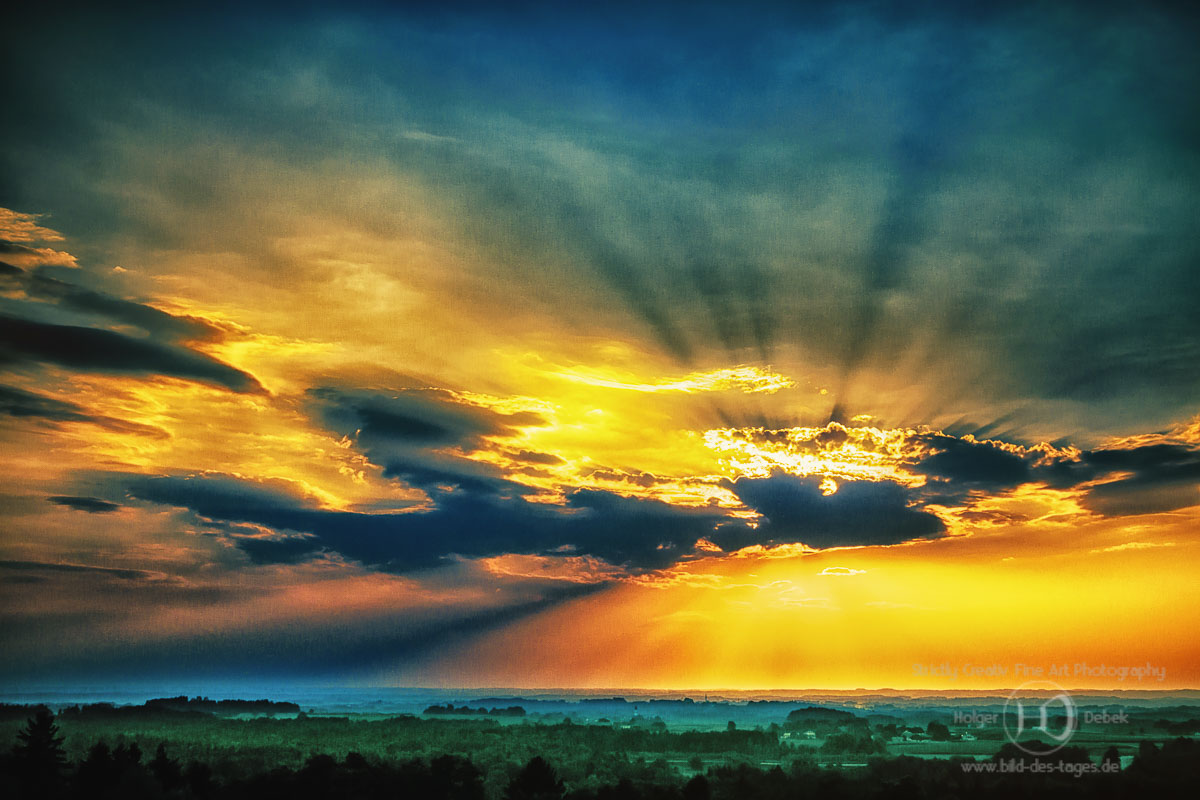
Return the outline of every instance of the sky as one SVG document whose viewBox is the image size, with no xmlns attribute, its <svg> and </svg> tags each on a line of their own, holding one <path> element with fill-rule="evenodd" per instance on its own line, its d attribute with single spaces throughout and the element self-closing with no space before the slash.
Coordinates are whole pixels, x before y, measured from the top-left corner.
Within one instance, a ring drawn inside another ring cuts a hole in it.
<svg viewBox="0 0 1200 800">
<path fill-rule="evenodd" d="M 1164 5 L 885 3 L 579 7 L 430 4 L 77 8 L 51 2 L 6 21 L 0 160 L 0 681 L 7 687 L 163 679 L 261 679 L 352 685 L 702 689 L 997 688 L 1052 674 L 1064 687 L 1166 689 L 1200 685 L 1200 80 L 1197 19 Z"/>
</svg>

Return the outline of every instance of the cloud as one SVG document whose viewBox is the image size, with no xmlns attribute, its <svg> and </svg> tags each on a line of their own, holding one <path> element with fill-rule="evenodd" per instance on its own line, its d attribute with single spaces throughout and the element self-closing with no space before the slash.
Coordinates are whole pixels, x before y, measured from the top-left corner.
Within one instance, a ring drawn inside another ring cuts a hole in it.
<svg viewBox="0 0 1200 800">
<path fill-rule="evenodd" d="M 621 470 L 598 467 L 584 470 L 582 476 L 602 481 L 621 482 L 647 488 L 669 481 L 668 480 L 647 472 L 629 472 Z"/>
<path fill-rule="evenodd" d="M 915 472 L 957 485 L 965 485 L 993 490 L 1008 488 L 1027 482 L 1032 478 L 1029 461 L 1021 455 L 1001 448 L 989 442 L 978 442 L 941 434 L 924 434 L 914 438 L 914 443 L 928 448 L 928 454 L 923 456 L 912 468 Z"/>
<path fill-rule="evenodd" d="M 600 491 L 579 489 L 567 492 L 564 506 L 530 502 L 519 496 L 497 496 L 492 491 L 463 488 L 438 494 L 431 509 L 373 514 L 315 509 L 288 494 L 269 487 L 224 476 L 207 475 L 186 477 L 120 478 L 131 497 L 148 502 L 186 508 L 203 517 L 230 522 L 248 522 L 274 529 L 310 535 L 301 541 L 283 540 L 277 543 L 240 537 L 233 541 L 259 561 L 269 560 L 273 554 L 286 564 L 324 549 L 387 571 L 404 572 L 447 563 L 452 556 L 475 558 L 514 554 L 555 555 L 567 548 L 572 555 L 594 557 L 633 571 L 665 567 L 691 556 L 699 538 L 718 536 L 714 531 L 745 526 L 714 510 L 675 507 L 659 501 L 624 497 Z"/>
<path fill-rule="evenodd" d="M 218 332 L 209 323 L 193 318 L 175 316 L 149 305 L 128 300 L 103 292 L 78 286 L 51 276 L 44 270 L 36 270 L 25 284 L 26 294 L 31 298 L 52 302 L 65 309 L 98 317 L 117 324 L 136 327 L 157 338 L 175 341 L 213 339 Z"/>
<path fill-rule="evenodd" d="M 393 442 L 424 447 L 451 446 L 470 448 L 477 446 L 483 436 L 511 434 L 517 426 L 545 425 L 545 419 L 531 412 L 503 413 L 464 401 L 448 390 L 437 388 L 406 388 L 389 394 L 325 387 L 308 390 L 319 416 L 331 429 L 352 435 L 367 443 Z"/>
<path fill-rule="evenodd" d="M 505 554 L 480 560 L 479 565 L 492 575 L 521 578 L 525 580 L 578 583 L 584 584 L 609 582 L 626 576 L 624 571 L 594 557 L 565 554 L 549 556 L 516 554 Z"/>
<path fill-rule="evenodd" d="M 47 396 L 0 384 L 0 414 L 21 418 L 38 418 L 58 422 L 95 422 L 96 418 L 85 412 L 83 408 L 75 404 L 54 399 Z"/>
<path fill-rule="evenodd" d="M 1169 476 L 1137 477 L 1103 483 L 1093 486 L 1081 500 L 1081 505 L 1089 510 L 1108 516 L 1122 516 L 1161 513 L 1200 505 L 1200 465 L 1194 465 L 1187 470 L 1182 469 Z"/>
<path fill-rule="evenodd" d="M 51 496 L 46 499 L 54 504 L 90 513 L 110 513 L 121 509 L 120 505 L 92 497 L 76 496 Z"/>
<path fill-rule="evenodd" d="M 222 386 L 236 392 L 261 393 L 266 391 L 253 376 L 210 357 L 186 348 L 157 343 L 102 329 L 44 323 L 0 314 L 0 363 L 50 363 L 87 372 L 106 372 L 147 375 L 158 374 Z"/>
<path fill-rule="evenodd" d="M 62 241 L 64 237 L 57 231 L 40 226 L 38 222 L 44 215 L 23 213 L 0 207 L 0 238 L 13 242 Z"/>
<path fill-rule="evenodd" d="M 705 432 L 705 442 L 748 479 L 790 475 L 813 480 L 828 480 L 830 489 L 855 483 L 900 486 L 908 493 L 907 509 L 899 519 L 913 522 L 912 513 L 922 505 L 968 506 L 955 515 L 961 522 L 1007 524 L 1023 519 L 994 509 L 983 511 L 970 508 L 974 501 L 1025 486 L 1043 485 L 1056 490 L 1078 490 L 1083 508 L 1108 517 L 1167 512 L 1200 504 L 1200 448 L 1188 438 L 1189 426 L 1179 427 L 1180 435 L 1131 437 L 1101 449 L 1083 450 L 1064 444 L 1014 444 L 997 440 L 977 440 L 971 433 L 958 436 L 940 431 L 847 426 L 833 422 L 821 427 L 716 429 Z M 771 516 L 750 497 L 741 497 L 747 505 Z"/>
<path fill-rule="evenodd" d="M 843 567 L 826 567 L 819 574 L 823 576 L 853 576 L 861 574 L 865 574 L 866 570 Z"/>
<path fill-rule="evenodd" d="M 1055 488 L 1082 487 L 1086 491 L 1080 503 L 1089 510 L 1107 516 L 1121 516 L 1167 512 L 1200 504 L 1200 447 L 1187 443 L 1158 443 L 1138 446 L 1106 448 L 1081 452 L 1077 459 L 1060 461 L 1041 466 L 1034 473 Z"/>
<path fill-rule="evenodd" d="M 1165 512 L 1200 504 L 1200 448 L 1184 437 L 1138 445 L 1147 437 L 1135 437 L 1103 449 L 1081 450 L 1068 446 L 1012 444 L 995 440 L 978 440 L 972 435 L 957 436 L 939 431 L 846 426 L 835 422 L 822 427 L 716 429 L 705 433 L 706 444 L 729 458 L 731 464 L 750 478 L 788 474 L 814 479 L 831 478 L 837 482 L 863 480 L 903 485 L 910 492 L 909 505 L 957 505 L 1027 485 L 1042 484 L 1057 490 L 1080 489 L 1084 508 L 1107 517 Z M 1004 514 L 968 510 L 958 515 L 961 521 L 1013 521 Z"/>
<path fill-rule="evenodd" d="M 79 266 L 74 255 L 51 248 L 33 246 L 35 242 L 60 241 L 64 238 L 59 232 L 36 224 L 43 215 L 20 213 L 7 208 L 0 208 L 0 256 L 23 267 L 32 267 L 42 265 L 53 265 L 73 268 Z M 0 274 L 9 273 L 15 268 L 12 264 L 3 264 Z"/>
<path fill-rule="evenodd" d="M 51 248 L 39 248 L 8 241 L 0 240 L 0 256 L 12 264 L 27 268 L 42 266 L 78 267 L 76 258 L 71 254 Z"/>
<path fill-rule="evenodd" d="M 108 429 L 130 432 L 162 438 L 168 436 L 167 432 L 159 428 L 93 414 L 76 404 L 6 385 L 0 384 L 0 414 L 20 419 L 35 419 L 53 425 L 59 423 L 89 423 Z"/>
<path fill-rule="evenodd" d="M 279 538 L 247 537 L 236 537 L 232 540 L 255 564 L 292 564 L 307 561 L 322 550 L 320 542 L 311 537 L 303 536 L 290 536 Z"/>
<path fill-rule="evenodd" d="M 428 492 L 442 491 L 440 487 L 455 486 L 474 492 L 514 494 L 527 494 L 532 489 L 503 479 L 497 467 L 462 457 L 462 453 L 485 447 L 486 438 L 513 435 L 520 427 L 546 425 L 544 417 L 529 411 L 503 412 L 471 402 L 448 390 L 432 387 L 400 389 L 389 393 L 328 387 L 309 389 L 310 411 L 325 428 L 351 439 L 371 461 L 382 466 L 384 477 L 397 478 Z M 551 464 L 546 454 L 526 454 L 523 460 Z"/>
<path fill-rule="evenodd" d="M 1173 542 L 1146 542 L 1137 541 L 1093 549 L 1090 552 L 1094 554 L 1101 553 L 1151 549 L 1162 547 L 1173 547 L 1177 545 Z"/>
<path fill-rule="evenodd" d="M 841 483 L 836 493 L 827 496 L 821 492 L 819 479 L 778 474 L 764 479 L 741 479 L 731 482 L 730 490 L 749 507 L 766 517 L 766 522 L 754 531 L 733 529 L 718 532 L 710 539 L 725 549 L 762 543 L 774 545 L 802 543 L 817 548 L 865 545 L 886 545 L 939 536 L 945 530 L 942 521 L 933 514 L 913 507 L 914 500 L 904 486 L 888 481 L 849 481 Z"/>
<path fill-rule="evenodd" d="M 183 342 L 215 339 L 219 331 L 207 322 L 195 318 L 175 316 L 147 304 L 120 297 L 102 290 L 79 285 L 72 269 L 70 281 L 54 274 L 56 269 L 39 262 L 31 272 L 4 262 L 0 268 L 0 279 L 10 289 L 0 310 L 0 363 L 49 363 L 85 371 L 160 374 L 220 385 L 238 392 L 263 392 L 263 388 L 253 376 L 183 345 Z M 62 239 L 57 233 L 33 225 L 36 216 L 0 209 L 0 228 L 7 222 L 23 235 Z M 0 241 L 0 249 L 9 255 L 29 249 L 26 245 Z M 133 336 L 110 327 L 139 329 L 145 336 Z M 89 323 L 88 327 L 71 324 L 81 319 Z M 28 267 L 29 260 L 16 259 Z M 61 261 L 45 262 L 61 266 Z"/>
<path fill-rule="evenodd" d="M 14 36 L 14 54 L 38 80 L 11 88 L 22 118 L 3 132 L 7 168 L 15 187 L 38 186 L 93 229 L 183 252 L 226 251 L 277 232 L 253 230 L 262 217 L 246 211 L 279 202 L 279 183 L 244 176 L 288 174 L 312 216 L 386 230 L 397 206 L 378 200 L 384 184 L 428 189 L 432 200 L 403 198 L 441 223 L 449 245 L 471 251 L 516 312 L 547 308 L 567 329 L 625 336 L 678 359 L 711 362 L 714 349 L 764 362 L 804 352 L 785 372 L 845 377 L 828 402 L 907 423 L 933 407 L 953 418 L 981 401 L 1025 403 L 1013 425 L 1048 428 L 1055 437 L 1090 422 L 1121 430 L 1143 413 L 1169 419 L 1196 397 L 1197 325 L 1188 310 L 1197 294 L 1192 99 L 1198 62 L 1191 40 L 1195 24 L 1163 12 L 1118 19 L 1075 7 L 1050 16 L 1003 8 L 978 17 L 943 8 L 896 16 L 866 4 L 856 14 L 773 12 L 770 27 L 711 8 L 680 26 L 651 14 L 636 23 L 565 24 L 559 18 L 512 20 L 409 10 L 330 24 L 319 13 L 273 27 L 249 56 L 213 22 L 148 21 L 121 34 L 128 60 L 90 59 L 104 37 L 73 23 L 37 38 Z M 163 40 L 205 55 L 204 77 L 157 46 Z M 147 108 L 146 126 L 101 126 L 115 108 Z M 347 191 L 322 191 L 330 151 L 354 166 L 333 164 Z M 374 61 L 392 65 L 367 88 L 351 79 Z M 922 395 L 880 410 L 890 388 Z M 460 145 L 429 147 L 426 129 Z M 118 173 L 125 191 L 105 191 Z M 63 76 L 92 74 L 86 86 Z M 213 229 L 236 241 L 212 242 Z"/>
<path fill-rule="evenodd" d="M 12 560 L 0 560 L 0 569 L 18 572 L 49 573 L 79 573 L 109 576 L 119 579 L 133 581 L 159 580 L 164 576 L 160 573 L 137 569 L 110 568 L 66 563 L 53 563 Z"/>
<path fill-rule="evenodd" d="M 556 455 L 549 453 L 538 452 L 527 450 L 522 450 L 518 452 L 509 452 L 505 454 L 515 461 L 527 463 L 553 466 L 560 465 L 565 463 L 564 459 Z"/>
</svg>

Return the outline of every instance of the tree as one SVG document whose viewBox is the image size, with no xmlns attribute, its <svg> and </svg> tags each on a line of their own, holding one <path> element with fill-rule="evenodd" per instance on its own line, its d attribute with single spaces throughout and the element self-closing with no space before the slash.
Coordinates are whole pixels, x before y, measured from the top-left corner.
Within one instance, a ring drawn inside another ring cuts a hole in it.
<svg viewBox="0 0 1200 800">
<path fill-rule="evenodd" d="M 929 722 L 927 729 L 927 733 L 933 741 L 937 741 L 942 742 L 949 741 L 950 736 L 949 727 L 942 723 L 935 720 Z"/>
<path fill-rule="evenodd" d="M 19 773 L 30 786 L 44 787 L 54 784 L 60 779 L 66 760 L 61 737 L 53 715 L 48 708 L 40 706 L 33 717 L 28 719 L 26 727 L 17 734 L 18 744 L 13 747 L 13 757 Z"/>
<path fill-rule="evenodd" d="M 172 791 L 183 784 L 182 769 L 179 763 L 168 758 L 164 743 L 159 743 L 154 759 L 148 765 L 149 769 L 164 790 Z"/>
<path fill-rule="evenodd" d="M 107 743 L 101 740 L 91 747 L 86 758 L 79 764 L 75 778 L 77 788 L 84 796 L 97 797 L 106 793 L 119 783 L 119 771 L 114 761 L 112 752 Z"/>
<path fill-rule="evenodd" d="M 505 791 L 505 800 L 557 800 L 563 796 L 564 786 L 551 766 L 539 756 L 531 759 L 527 764 L 509 784 Z"/>
</svg>

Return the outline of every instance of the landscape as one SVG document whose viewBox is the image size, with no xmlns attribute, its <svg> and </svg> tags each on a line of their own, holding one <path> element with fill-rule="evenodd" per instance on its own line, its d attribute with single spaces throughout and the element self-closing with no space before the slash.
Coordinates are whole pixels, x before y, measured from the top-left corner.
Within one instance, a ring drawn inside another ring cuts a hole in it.
<svg viewBox="0 0 1200 800">
<path fill-rule="evenodd" d="M 1067 720 L 1012 738 L 1006 728 L 1015 720 L 1004 693 L 976 692 L 969 697 L 853 692 L 806 692 L 800 701 L 756 694 L 696 699 L 681 693 L 638 693 L 631 697 L 541 692 L 531 696 L 485 697 L 478 692 L 420 707 L 438 694 L 425 690 L 307 692 L 304 703 L 266 699 L 152 698 L 138 704 L 95 703 L 42 705 L 3 704 L 0 719 L 18 745 L 5 763 L 5 776 L 13 793 L 34 786 L 27 752 L 40 717 L 56 727 L 63 767 L 41 790 L 74 796 L 258 796 L 412 796 L 418 798 L 724 798 L 802 796 L 939 796 L 947 790 L 993 797 L 1019 792 L 1042 796 L 1127 796 L 1149 791 L 1190 796 L 1200 772 L 1200 691 L 1167 698 L 1156 692 L 1074 698 L 1079 717 L 1068 747 L 1055 747 Z"/>
<path fill-rule="evenodd" d="M 1000 798 L 1018 792 L 1039 796 L 1133 796 L 1149 791 L 1190 796 L 1200 775 L 1200 691 L 1171 697 L 1152 692 L 1074 698 L 1078 719 L 1068 747 L 1054 747 L 1067 721 L 1012 738 L 1005 727 L 1014 721 L 1004 693 L 979 692 L 967 697 L 881 693 L 805 693 L 802 700 L 781 699 L 768 693 L 694 698 L 682 693 L 639 693 L 630 697 L 543 692 L 528 696 L 486 697 L 477 692 L 420 707 L 438 695 L 427 690 L 306 692 L 304 702 L 173 697 L 119 705 L 107 702 L 56 705 L 57 717 L 46 706 L 0 705 L 0 724 L 26 747 L 38 719 L 54 719 L 64 765 L 52 786 L 63 795 L 86 797 L 191 797 L 672 798 L 943 796 L 947 792 Z M 32 785 L 26 756 L 19 746 L 3 765 L 11 792 Z"/>
<path fill-rule="evenodd" d="M 0 125 L 0 796 L 19 798 L 300 798 L 643 799 L 1191 797 L 1200 783 L 1200 42 L 1200 12 L 1175 3 L 874 0 L 719 3 L 384 2 L 85 3 L 66 0 L 6 10 Z"/>
</svg>

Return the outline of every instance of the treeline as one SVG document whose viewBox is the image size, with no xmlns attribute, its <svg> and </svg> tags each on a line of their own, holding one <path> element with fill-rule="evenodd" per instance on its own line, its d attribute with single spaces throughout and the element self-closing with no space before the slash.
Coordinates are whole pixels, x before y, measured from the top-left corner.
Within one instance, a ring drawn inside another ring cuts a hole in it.
<svg viewBox="0 0 1200 800">
<path fill-rule="evenodd" d="M 230 717 L 240 715 L 266 716 L 299 714 L 302 710 L 296 703 L 266 700 L 213 700 L 203 697 L 181 697 L 152 699 L 140 705 L 115 705 L 107 702 L 78 705 L 62 708 L 58 713 L 63 720 L 86 721 L 137 720 L 168 720 L 177 721 L 187 718 L 202 720 L 214 717 Z M 45 706 L 0 704 L 0 722 L 26 718 Z"/>
<path fill-rule="evenodd" d="M 795 751 L 770 730 L 668 731 L 665 726 L 640 727 L 528 723 L 507 726 L 494 716 L 455 718 L 435 715 L 428 718 L 406 716 L 378 719 L 335 717 L 258 718 L 236 719 L 191 712 L 129 713 L 118 707 L 110 711 L 100 708 L 69 710 L 60 716 L 68 756 L 75 761 L 85 757 L 91 744 L 104 738 L 114 745 L 119 738 L 138 742 L 149 751 L 166 742 L 176 757 L 209 763 L 221 777 L 239 777 L 272 766 L 300 767 L 311 753 L 328 753 L 340 759 L 353 751 L 381 761 L 452 754 L 467 756 L 490 771 L 494 765 L 526 762 L 536 754 L 548 758 L 574 776 L 587 772 L 589 762 L 636 761 L 640 756 L 652 761 L 660 758 L 700 756 L 710 759 L 733 754 L 753 761 L 781 760 Z M 11 721 L 2 735 L 12 736 L 34 709 L 25 707 L 19 720 Z"/>
<path fill-rule="evenodd" d="M 201 713 L 220 716 L 294 714 L 302 710 L 296 703 L 264 699 L 254 700 L 228 699 L 214 700 L 204 697 L 180 697 L 151 699 L 139 706 L 115 706 L 110 703 L 97 703 L 63 709 L 62 714 L 92 714 L 117 712 L 126 714 L 149 713 Z"/>
<path fill-rule="evenodd" d="M 422 712 L 427 715 L 470 715 L 504 717 L 526 717 L 526 710 L 520 706 L 511 706 L 504 708 L 494 707 L 490 709 L 484 708 L 471 708 L 465 705 L 455 708 L 451 702 L 444 705 L 431 705 Z"/>
<path fill-rule="evenodd" d="M 1164 719 L 1159 719 L 1154 723 L 1154 727 L 1164 731 L 1171 735 L 1195 735 L 1200 732 L 1200 720 L 1195 719 L 1191 719 L 1180 721 L 1172 721 Z"/>
<path fill-rule="evenodd" d="M 43 709 L 21 730 L 11 751 L 0 756 L 0 797 L 58 800 L 203 800 L 223 798 L 234 800 L 323 800 L 338 798 L 437 800 L 769 800 L 815 797 L 830 800 L 966 797 L 982 800 L 1020 796 L 1029 800 L 1075 798 L 1193 797 L 1200 780 L 1200 743 L 1182 738 L 1158 746 L 1144 742 L 1130 768 L 1117 774 L 1082 774 L 1041 771 L 1018 774 L 988 773 L 963 769 L 968 760 L 872 759 L 864 769 L 844 771 L 799 761 L 789 769 L 760 769 L 746 764 L 716 766 L 687 779 L 677 774 L 640 774 L 606 782 L 564 781 L 555 765 L 540 756 L 502 768 L 499 775 L 488 776 L 469 759 L 451 755 L 396 761 L 370 759 L 354 751 L 340 759 L 327 755 L 312 755 L 299 768 L 279 767 L 228 780 L 218 779 L 209 765 L 195 760 L 185 764 L 172 758 L 165 744 L 158 747 L 153 758 L 146 759 L 137 742 L 118 744 L 115 748 L 98 741 L 77 764 L 67 761 L 53 715 Z M 1039 762 L 1052 765 L 1055 758 L 1090 764 L 1084 750 L 1069 748 Z M 1014 748 L 997 754 L 993 763 L 1014 758 L 1021 753 Z"/>
</svg>

